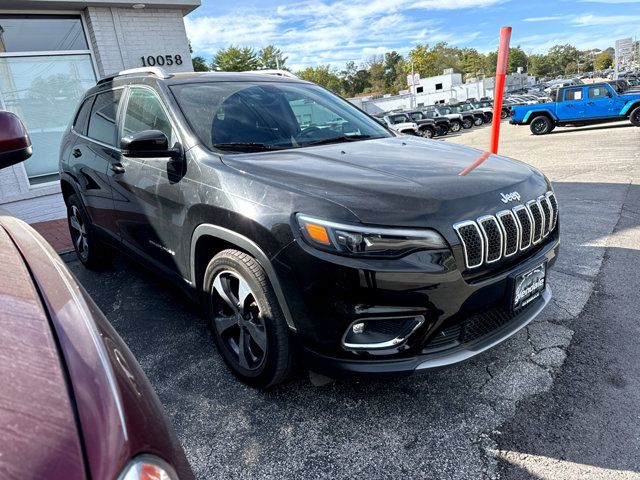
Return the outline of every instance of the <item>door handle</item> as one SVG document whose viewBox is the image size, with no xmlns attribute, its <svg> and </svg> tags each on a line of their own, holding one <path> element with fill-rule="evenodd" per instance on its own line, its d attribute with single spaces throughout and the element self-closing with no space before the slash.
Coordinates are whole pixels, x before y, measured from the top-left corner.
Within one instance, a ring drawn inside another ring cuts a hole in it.
<svg viewBox="0 0 640 480">
<path fill-rule="evenodd" d="M 111 170 L 116 174 L 121 174 L 125 172 L 125 168 L 119 163 L 115 163 L 110 166 Z"/>
<path fill-rule="evenodd" d="M 587 102 L 586 105 L 594 105 L 594 102 Z"/>
<path fill-rule="evenodd" d="M 569 107 L 573 107 L 573 104 L 567 104 L 564 106 Z"/>
<path fill-rule="evenodd" d="M 79 148 L 75 148 L 74 150 L 73 148 L 72 155 L 76 158 L 78 158 L 82 156 L 82 153 L 80 149 Z"/>
</svg>

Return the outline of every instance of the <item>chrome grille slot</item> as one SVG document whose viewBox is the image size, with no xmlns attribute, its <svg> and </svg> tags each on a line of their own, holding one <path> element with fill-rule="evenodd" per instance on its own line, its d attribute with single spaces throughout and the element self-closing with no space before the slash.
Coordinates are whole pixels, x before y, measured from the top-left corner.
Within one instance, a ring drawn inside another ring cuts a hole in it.
<svg viewBox="0 0 640 480">
<path fill-rule="evenodd" d="M 504 238 L 504 249 L 503 253 L 504 257 L 509 257 L 518 252 L 520 240 L 520 230 L 515 215 L 512 211 L 506 210 L 507 211 L 502 211 L 496 214 L 497 219 L 500 224 Z"/>
<path fill-rule="evenodd" d="M 485 260 L 488 264 L 498 261 L 502 257 L 503 245 L 503 236 L 502 231 L 495 217 L 488 215 L 478 219 L 478 225 L 479 225 L 483 235 L 485 244 Z"/>
<path fill-rule="evenodd" d="M 550 230 L 551 225 L 552 217 L 551 207 L 548 201 L 546 196 L 541 196 L 538 198 L 538 202 L 541 207 L 543 215 L 544 221 L 544 227 L 543 236 L 546 237 L 550 233 L 551 229 Z"/>
<path fill-rule="evenodd" d="M 526 205 L 531 215 L 532 219 L 532 228 L 533 232 L 532 237 L 532 242 L 534 245 L 538 243 L 542 240 L 544 228 L 544 219 L 541 207 L 537 200 L 531 200 Z"/>
<path fill-rule="evenodd" d="M 533 228 L 533 219 L 528 209 L 523 205 L 519 205 L 513 209 L 520 228 L 521 233 L 520 250 L 524 250 L 528 248 L 531 244 L 532 240 Z"/>
<path fill-rule="evenodd" d="M 537 245 L 555 229 L 558 217 L 558 205 L 553 191 L 528 202 L 524 205 L 517 205 L 510 210 L 503 210 L 493 215 L 484 215 L 475 220 L 469 220 L 457 223 L 453 227 L 461 242 L 467 269 L 477 268 L 484 264 L 490 264 L 514 255 L 529 248 L 533 245 Z"/>
<path fill-rule="evenodd" d="M 548 201 L 551 207 L 552 216 L 551 223 L 550 231 L 553 231 L 555 229 L 558 217 L 558 206 L 556 198 L 554 192 L 548 192 L 546 195 Z"/>
<path fill-rule="evenodd" d="M 462 243 L 467 268 L 475 268 L 482 265 L 484 257 L 484 243 L 481 232 L 477 224 L 473 221 L 459 222 L 454 227 Z"/>
</svg>

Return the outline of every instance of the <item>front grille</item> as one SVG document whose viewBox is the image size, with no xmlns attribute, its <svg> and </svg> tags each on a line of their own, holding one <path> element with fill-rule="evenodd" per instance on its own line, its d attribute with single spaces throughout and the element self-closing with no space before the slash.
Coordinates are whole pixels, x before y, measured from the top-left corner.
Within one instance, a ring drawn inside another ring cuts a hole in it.
<svg viewBox="0 0 640 480">
<path fill-rule="evenodd" d="M 499 261 L 503 257 L 510 257 L 519 251 L 523 251 L 541 242 L 543 238 L 555 229 L 558 216 L 558 205 L 553 191 L 548 193 L 523 205 L 518 205 L 510 210 L 503 210 L 494 215 L 487 215 L 480 217 L 476 220 L 469 220 L 457 223 L 453 227 L 461 241 L 465 258 L 466 268 L 471 269 Z"/>
</svg>

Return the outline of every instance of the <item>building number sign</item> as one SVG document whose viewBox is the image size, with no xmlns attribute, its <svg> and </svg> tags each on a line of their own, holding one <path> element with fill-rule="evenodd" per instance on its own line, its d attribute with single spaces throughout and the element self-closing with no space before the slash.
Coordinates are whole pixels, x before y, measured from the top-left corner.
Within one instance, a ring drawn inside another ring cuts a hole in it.
<svg viewBox="0 0 640 480">
<path fill-rule="evenodd" d="M 140 57 L 142 62 L 143 67 L 163 66 L 182 65 L 183 61 L 182 56 L 178 54 L 179 55 L 170 55 L 144 56 Z"/>
</svg>

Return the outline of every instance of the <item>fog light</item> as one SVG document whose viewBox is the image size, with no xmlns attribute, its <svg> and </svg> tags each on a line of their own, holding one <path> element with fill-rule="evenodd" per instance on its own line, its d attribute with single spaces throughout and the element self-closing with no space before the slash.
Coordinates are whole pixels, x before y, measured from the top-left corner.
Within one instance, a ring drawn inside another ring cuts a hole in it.
<svg viewBox="0 0 640 480">
<path fill-rule="evenodd" d="M 365 323 L 361 322 L 353 325 L 352 330 L 354 334 L 360 334 L 364 332 L 365 328 Z"/>
<path fill-rule="evenodd" d="M 346 329 L 342 342 L 343 347 L 349 350 L 370 350 L 395 348 L 404 343 L 425 321 L 424 315 L 416 315 L 405 317 L 378 317 L 358 319 Z"/>
</svg>

